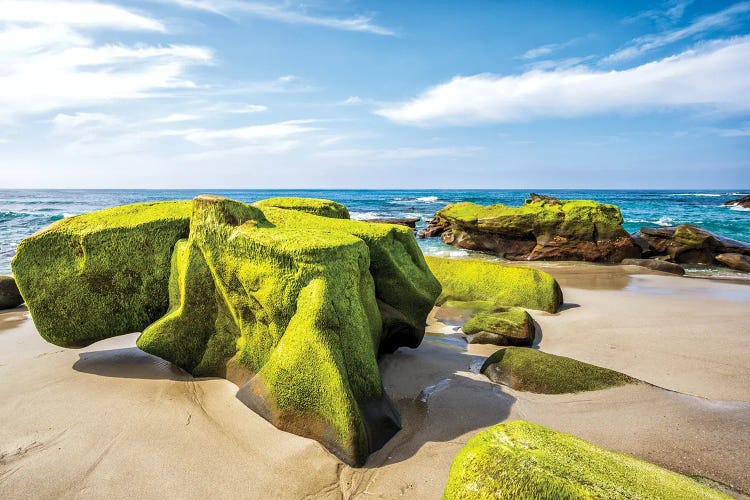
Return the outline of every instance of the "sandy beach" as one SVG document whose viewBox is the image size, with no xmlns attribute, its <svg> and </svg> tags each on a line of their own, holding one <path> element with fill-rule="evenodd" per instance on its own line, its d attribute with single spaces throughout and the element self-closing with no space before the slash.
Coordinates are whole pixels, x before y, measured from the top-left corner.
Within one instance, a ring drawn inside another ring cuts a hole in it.
<svg viewBox="0 0 750 500">
<path fill-rule="evenodd" d="M 402 349 L 380 361 L 386 391 L 397 404 L 403 419 L 404 429 L 357 470 L 344 465 L 313 441 L 277 430 L 235 398 L 236 386 L 223 379 L 196 379 L 168 363 L 135 348 L 136 333 L 102 341 L 80 350 L 62 349 L 41 340 L 23 307 L 0 314 L 0 498 L 176 497 L 181 498 L 440 498 L 452 459 L 466 440 L 481 429 L 505 420 L 524 419 L 579 436 L 605 448 L 625 452 L 667 468 L 723 484 L 734 497 L 750 492 L 747 452 L 750 448 L 750 327 L 750 285 L 675 277 L 629 267 L 576 264 L 537 264 L 560 280 L 566 303 L 558 314 L 531 312 L 538 324 L 537 342 L 539 349 L 628 373 L 646 383 L 587 393 L 551 396 L 519 392 L 489 382 L 477 369 L 493 348 L 472 346 L 468 351 L 454 324 L 432 323 L 424 343 L 416 350 Z"/>
</svg>

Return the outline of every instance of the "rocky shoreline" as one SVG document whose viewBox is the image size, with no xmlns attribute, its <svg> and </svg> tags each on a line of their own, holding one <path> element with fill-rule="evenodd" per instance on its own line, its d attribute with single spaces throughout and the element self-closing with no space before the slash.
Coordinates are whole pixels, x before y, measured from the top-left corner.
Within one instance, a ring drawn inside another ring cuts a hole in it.
<svg viewBox="0 0 750 500">
<path fill-rule="evenodd" d="M 622 227 L 623 219 L 618 207 L 586 200 L 563 200 L 533 193 L 520 208 L 501 205 L 482 206 L 471 203 L 455 203 L 438 210 L 426 228 L 419 232 L 419 238 L 439 237 L 447 244 L 461 248 L 492 254 L 510 260 L 559 260 L 631 264 L 675 274 L 684 274 L 680 264 L 701 264 L 725 267 L 750 273 L 750 246 L 712 233 L 696 226 L 687 224 L 671 227 L 651 228 L 645 227 L 631 235 Z M 728 203 L 742 204 L 744 199 Z"/>
</svg>

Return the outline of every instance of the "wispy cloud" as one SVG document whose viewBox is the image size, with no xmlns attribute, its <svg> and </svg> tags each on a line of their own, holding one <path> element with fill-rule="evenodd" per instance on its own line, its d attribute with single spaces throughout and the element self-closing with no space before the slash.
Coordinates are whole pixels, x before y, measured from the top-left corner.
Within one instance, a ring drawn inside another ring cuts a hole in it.
<svg viewBox="0 0 750 500">
<path fill-rule="evenodd" d="M 248 15 L 290 24 L 300 24 L 311 25 L 346 31 L 363 32 L 387 36 L 393 36 L 397 33 L 393 30 L 375 23 L 372 16 L 362 15 L 351 17 L 336 17 L 312 14 L 303 9 L 294 7 L 288 2 L 273 3 L 252 1 L 234 0 L 156 0 L 164 2 L 173 3 L 185 8 L 201 10 L 229 17 L 233 15 Z"/>
<path fill-rule="evenodd" d="M 312 126 L 317 120 L 293 120 L 276 123 L 235 128 L 219 129 L 198 129 L 185 131 L 184 136 L 186 140 L 201 145 L 208 146 L 220 143 L 224 144 L 232 142 L 249 143 L 259 143 L 278 140 L 301 135 L 320 130 L 320 128 Z"/>
<path fill-rule="evenodd" d="M 357 148 L 347 149 L 338 149 L 322 151 L 315 156 L 320 158 L 346 160 L 412 160 L 444 157 L 445 158 L 470 157 L 482 151 L 482 148 L 474 147 L 445 147 L 433 148 L 411 147 L 400 147 L 389 149 L 361 149 Z"/>
<path fill-rule="evenodd" d="M 661 33 L 647 35 L 634 39 L 629 45 L 606 57 L 601 62 L 606 63 L 615 63 L 632 59 L 640 56 L 650 51 L 696 36 L 716 30 L 723 29 L 733 26 L 739 18 L 746 16 L 750 13 L 750 2 L 740 2 L 718 12 L 700 17 L 685 27 L 666 31 Z"/>
<path fill-rule="evenodd" d="M 664 2 L 663 8 L 654 9 L 650 9 L 624 19 L 623 22 L 628 23 L 633 23 L 644 19 L 653 20 L 659 22 L 664 22 L 664 21 L 672 23 L 682 18 L 686 9 L 695 0 L 671 0 Z"/>
<path fill-rule="evenodd" d="M 0 22 L 19 23 L 28 23 L 87 28 L 106 28 L 118 30 L 132 30 L 165 31 L 165 25 L 160 21 L 116 5 L 89 1 L 39 0 L 1 0 L 0 5 Z"/>
<path fill-rule="evenodd" d="M 691 106 L 703 106 L 729 112 L 748 112 L 750 105 L 750 35 L 706 44 L 678 55 L 625 70 L 606 72 L 583 66 L 553 71 L 534 70 L 511 76 L 488 74 L 458 77 L 429 89 L 413 100 L 381 108 L 376 113 L 398 123 L 424 126 L 453 125 L 526 121 L 539 118 L 584 116 L 615 112 L 633 113 Z"/>
<path fill-rule="evenodd" d="M 112 102 L 118 100 L 144 98 L 158 92 L 197 87 L 187 75 L 188 69 L 197 65 L 210 64 L 214 57 L 208 48 L 190 45 L 100 44 L 88 36 L 88 31 L 102 28 L 147 31 L 160 31 L 164 28 L 160 22 L 120 7 L 91 2 L 48 1 L 10 2 L 0 3 L 0 121 L 8 121 L 17 116 L 49 112 L 65 108 L 78 108 Z"/>
<path fill-rule="evenodd" d="M 119 123 L 119 119 L 109 114 L 99 113 L 77 112 L 73 114 L 58 113 L 51 121 L 57 133 L 67 133 L 73 131 L 79 131 L 84 128 L 87 129 L 93 127 L 105 127 L 114 125 Z"/>
<path fill-rule="evenodd" d="M 197 120 L 201 118 L 200 115 L 184 113 L 174 113 L 161 117 L 153 119 L 153 123 L 158 123 L 162 124 L 167 123 L 178 123 Z"/>
</svg>

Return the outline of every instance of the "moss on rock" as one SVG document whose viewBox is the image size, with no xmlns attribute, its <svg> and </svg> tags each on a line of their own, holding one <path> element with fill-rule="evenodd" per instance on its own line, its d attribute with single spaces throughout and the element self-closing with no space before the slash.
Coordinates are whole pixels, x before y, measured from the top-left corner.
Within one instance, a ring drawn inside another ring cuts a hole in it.
<svg viewBox="0 0 750 500">
<path fill-rule="evenodd" d="M 450 204 L 438 211 L 424 235 L 441 234 L 446 243 L 470 249 L 494 253 L 507 258 L 517 260 L 575 260 L 617 262 L 627 257 L 637 257 L 641 254 L 622 225 L 623 219 L 617 206 L 588 200 L 563 200 L 535 195 L 522 206 L 513 207 L 500 204 L 484 206 L 468 202 Z"/>
<path fill-rule="evenodd" d="M 462 329 L 469 343 L 477 343 L 503 345 L 526 346 L 532 345 L 535 335 L 535 330 L 533 319 L 525 310 L 513 307 L 509 308 L 496 307 L 491 310 L 480 311 L 464 324 Z"/>
<path fill-rule="evenodd" d="M 562 291 L 554 278 L 546 272 L 530 268 L 515 267 L 477 259 L 453 259 L 434 257 L 425 257 L 432 272 L 440 282 L 443 290 L 437 303 L 441 304 L 448 300 L 461 301 L 491 301 L 500 306 L 514 306 L 551 312 L 557 311 L 563 301 Z"/>
<path fill-rule="evenodd" d="M 488 357 L 480 371 L 494 382 L 507 385 L 516 390 L 547 394 L 573 393 L 605 389 L 638 382 L 638 380 L 622 373 L 586 363 L 570 358 L 559 356 L 528 348 L 510 347 L 498 351 Z"/>
<path fill-rule="evenodd" d="M 547 500 L 593 498 L 605 500 L 629 499 L 634 500 L 660 499 L 671 500 L 725 499 L 729 497 L 707 487 L 690 478 L 624 454 L 606 450 L 574 436 L 557 432 L 539 425 L 524 421 L 514 421 L 493 426 L 473 436 L 454 458 L 443 498 L 447 500 L 511 498 L 515 499 Z"/>
<path fill-rule="evenodd" d="M 348 210 L 344 205 L 330 200 L 311 198 L 277 197 L 258 201 L 253 205 L 262 209 L 270 207 L 301 211 L 315 215 L 326 217 L 344 219 L 349 219 L 350 217 Z"/>
<path fill-rule="evenodd" d="M 168 284 L 173 247 L 178 240 L 187 236 L 191 206 L 189 201 L 145 203 L 116 207 L 64 219 L 21 241 L 11 264 L 18 286 L 39 332 L 48 342 L 65 347 L 84 346 L 99 340 L 121 334 L 140 331 L 164 314 L 168 306 Z"/>
<path fill-rule="evenodd" d="M 133 205 L 90 214 L 58 224 L 22 243 L 14 265 L 26 283 L 32 315 L 41 332 L 62 345 L 78 345 L 147 327 L 136 343 L 141 349 L 170 361 L 197 376 L 223 376 L 241 386 L 237 397 L 279 428 L 318 440 L 348 464 L 360 464 L 401 428 L 398 412 L 383 390 L 376 355 L 404 346 L 416 347 L 422 341 L 426 317 L 440 292 L 440 283 L 432 276 L 409 228 L 383 224 L 374 224 L 316 215 L 301 210 L 249 204 L 205 194 L 188 203 Z M 151 286 L 148 296 L 138 287 L 119 288 L 116 271 L 124 271 Z M 50 310 L 47 304 L 68 306 L 66 294 L 78 299 L 61 320 L 59 310 Z M 287 207 L 310 206 L 309 200 L 285 200 Z M 58 271 L 59 281 L 42 280 L 47 269 Z M 91 288 L 87 275 L 98 276 L 98 288 Z M 73 325 L 96 325 L 79 331 Z M 81 252 L 73 244 L 84 239 Z"/>
</svg>

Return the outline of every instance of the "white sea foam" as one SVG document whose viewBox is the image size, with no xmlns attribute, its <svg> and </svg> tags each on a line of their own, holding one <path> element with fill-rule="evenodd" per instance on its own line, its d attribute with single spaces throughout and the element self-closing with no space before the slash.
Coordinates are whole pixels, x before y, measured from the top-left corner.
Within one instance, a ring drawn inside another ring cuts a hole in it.
<svg viewBox="0 0 750 500">
<path fill-rule="evenodd" d="M 730 194 L 733 196 L 750 196 L 750 193 L 745 193 L 735 192 Z"/>
<path fill-rule="evenodd" d="M 421 202 L 426 203 L 434 203 L 438 202 L 439 198 L 436 196 L 427 196 L 423 197 L 419 197 L 415 200 Z"/>
<path fill-rule="evenodd" d="M 384 218 L 384 216 L 375 212 L 350 212 L 350 218 L 354 220 L 365 220 L 379 218 Z"/>
<path fill-rule="evenodd" d="M 62 213 L 61 215 L 65 218 L 73 217 L 74 216 L 78 215 L 80 214 L 70 213 Z"/>
<path fill-rule="evenodd" d="M 667 216 L 661 216 L 655 223 L 661 226 L 670 226 L 674 224 L 674 221 L 671 217 Z"/>
<path fill-rule="evenodd" d="M 669 194 L 669 196 L 686 196 L 705 197 L 718 197 L 722 196 L 722 194 L 710 193 L 680 193 L 678 194 Z"/>
<path fill-rule="evenodd" d="M 742 206 L 736 205 L 734 206 L 730 206 L 730 210 L 741 211 L 750 211 L 750 208 L 740 207 Z"/>
<path fill-rule="evenodd" d="M 470 255 L 468 251 L 464 250 L 434 250 L 426 249 L 424 253 L 431 256 L 452 258 L 465 257 Z"/>
</svg>

